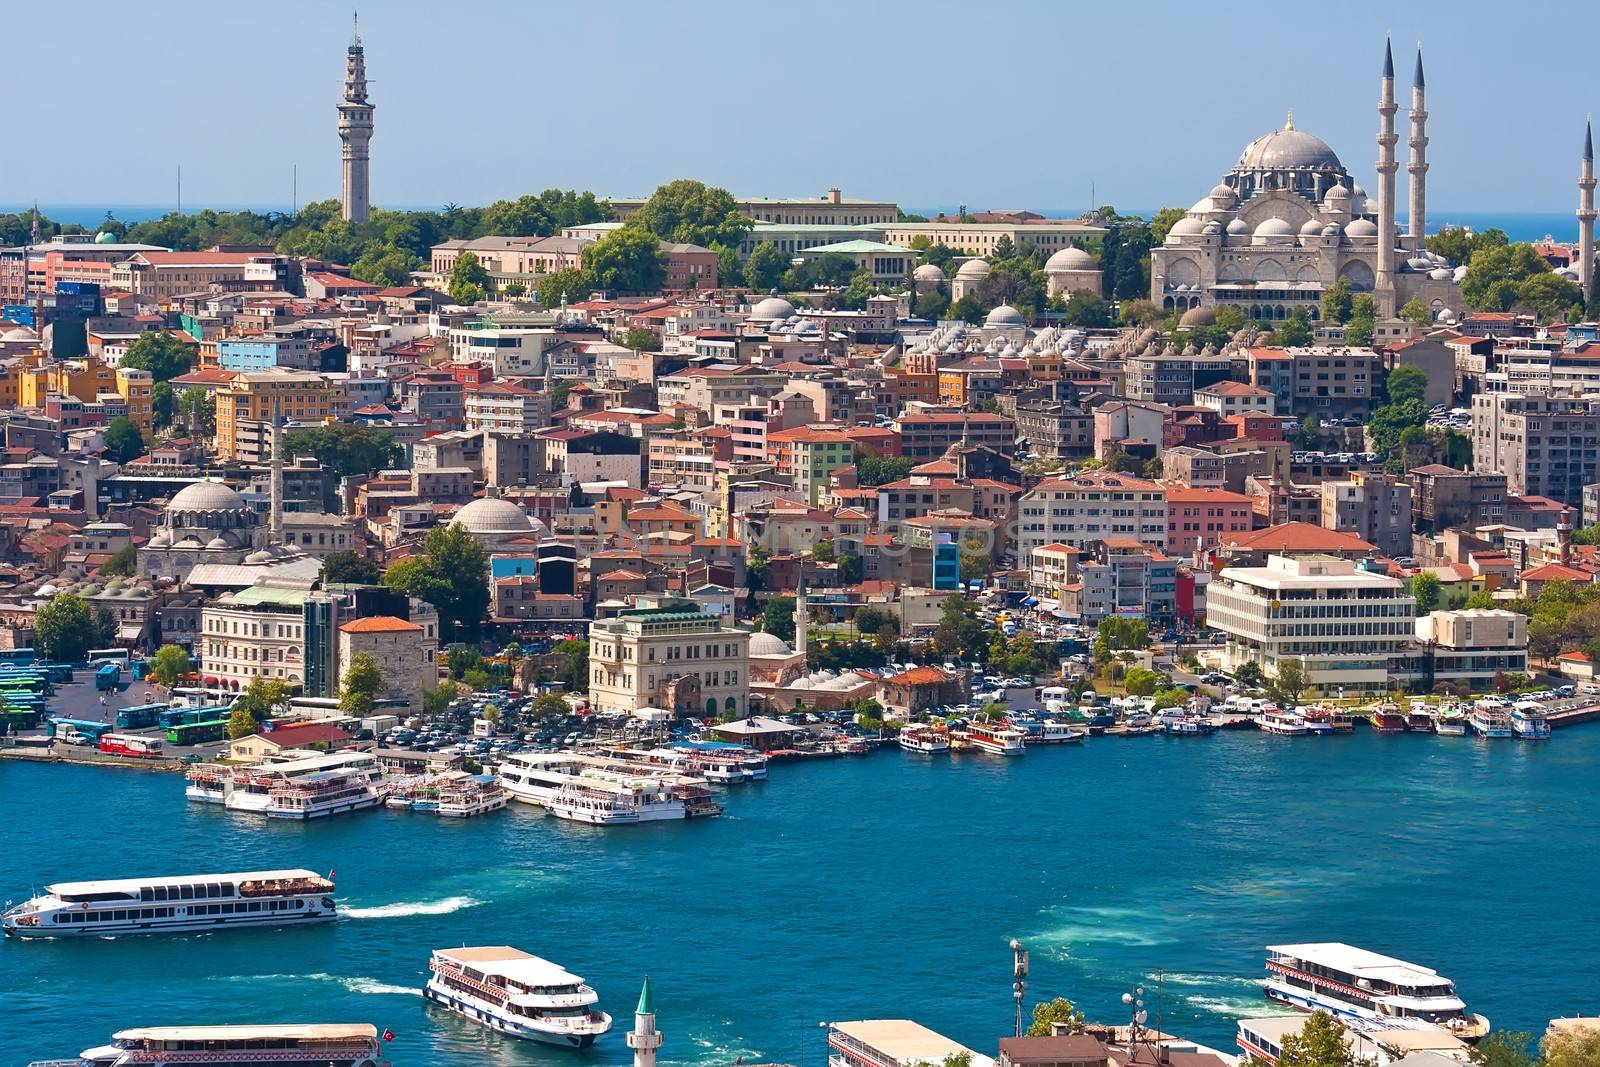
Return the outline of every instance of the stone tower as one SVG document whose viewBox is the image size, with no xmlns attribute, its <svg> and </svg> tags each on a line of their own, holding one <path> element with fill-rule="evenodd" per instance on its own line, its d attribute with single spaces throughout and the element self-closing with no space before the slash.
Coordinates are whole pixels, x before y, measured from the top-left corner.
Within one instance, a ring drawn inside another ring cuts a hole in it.
<svg viewBox="0 0 1600 1067">
<path fill-rule="evenodd" d="M 374 107 L 369 103 L 363 46 L 357 25 L 348 48 L 343 100 L 339 105 L 339 133 L 342 143 L 342 216 L 346 221 L 363 222 L 368 220 L 370 205 L 369 164 L 369 142 L 372 136 Z"/>
<path fill-rule="evenodd" d="M 1391 45 L 1386 40 L 1379 106 L 1380 127 L 1377 137 L 1379 155 L 1376 167 L 1378 174 L 1378 192 L 1377 253 L 1374 297 L 1379 318 L 1391 318 L 1395 313 L 1395 205 L 1397 165 L 1395 151 L 1397 140 L 1394 119 L 1397 108 L 1394 93 L 1394 72 Z"/>
<path fill-rule="evenodd" d="M 802 657 L 803 663 L 808 653 L 808 635 L 809 613 L 805 586 L 804 563 L 803 559 L 799 561 L 795 605 L 793 615 L 795 634 L 794 648 Z"/>
<path fill-rule="evenodd" d="M 1426 150 L 1428 143 L 1425 126 L 1428 115 L 1425 106 L 1425 82 L 1421 48 L 1419 43 L 1415 66 L 1410 113 L 1409 160 L 1408 165 L 1409 187 L 1409 207 L 1408 222 L 1409 246 L 1414 254 L 1424 250 L 1426 234 L 1426 176 L 1428 169 Z"/>
<path fill-rule="evenodd" d="M 663 1035 L 656 1030 L 653 1003 L 648 974 L 646 975 L 636 1009 L 634 1029 L 626 1035 L 626 1044 L 634 1051 L 633 1067 L 655 1067 L 657 1050 L 663 1042 Z"/>
<path fill-rule="evenodd" d="M 1579 180 L 1580 200 L 1577 216 L 1580 222 L 1579 237 L 1579 280 L 1586 303 L 1594 297 L 1594 261 L 1595 223 L 1597 216 L 1594 197 L 1596 185 L 1592 139 L 1592 124 L 1587 120 Z"/>
</svg>

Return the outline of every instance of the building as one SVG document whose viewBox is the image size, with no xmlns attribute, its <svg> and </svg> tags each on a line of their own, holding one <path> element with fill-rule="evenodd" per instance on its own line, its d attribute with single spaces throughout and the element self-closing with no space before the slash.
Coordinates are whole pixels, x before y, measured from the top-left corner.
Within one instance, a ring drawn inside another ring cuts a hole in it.
<svg viewBox="0 0 1600 1067">
<path fill-rule="evenodd" d="M 719 616 L 705 612 L 691 600 L 664 599 L 655 606 L 635 608 L 591 624 L 589 631 L 589 700 L 597 712 L 634 712 L 647 707 L 667 708 L 682 714 L 720 718 L 739 717 L 748 713 L 750 632 L 725 626 Z"/>
<path fill-rule="evenodd" d="M 899 218 L 899 207 L 896 203 L 845 198 L 839 188 L 829 188 L 824 196 L 799 198 L 779 197 L 775 198 L 761 197 L 738 200 L 735 211 L 760 223 L 791 225 L 846 226 L 893 223 Z M 610 203 L 618 220 L 625 221 L 643 206 L 645 199 L 637 197 L 610 198 Z"/>
<path fill-rule="evenodd" d="M 1247 144 L 1231 172 L 1172 226 L 1163 244 L 1151 250 L 1151 300 L 1165 309 L 1199 309 L 1225 304 L 1240 306 L 1251 319 L 1281 320 L 1302 312 L 1312 319 L 1320 317 L 1320 295 L 1342 278 L 1356 292 L 1373 294 L 1380 319 L 1389 318 L 1413 298 L 1436 311 L 1461 308 L 1459 282 L 1463 273 L 1424 246 L 1426 113 L 1421 58 L 1419 53 L 1413 91 L 1411 232 L 1400 234 L 1395 227 L 1394 82 L 1392 55 L 1386 42 L 1379 108 L 1379 187 L 1375 204 L 1352 178 L 1331 147 L 1317 137 L 1295 128 L 1293 120 Z"/>
<path fill-rule="evenodd" d="M 338 663 L 341 676 L 348 671 L 356 655 L 365 653 L 372 656 L 377 663 L 382 681 L 378 699 L 404 699 L 410 706 L 420 708 L 422 690 L 438 683 L 437 662 L 438 637 L 436 617 L 430 614 L 422 624 L 393 616 L 371 616 L 352 620 L 339 626 Z"/>
<path fill-rule="evenodd" d="M 1284 662 L 1294 661 L 1302 667 L 1311 686 L 1324 695 L 1387 692 L 1410 681 L 1415 602 L 1400 579 L 1360 568 L 1350 561 L 1327 556 L 1272 556 L 1260 567 L 1227 567 L 1216 573 L 1207 590 L 1207 623 L 1225 635 L 1223 662 L 1231 670 L 1251 661 L 1273 676 Z"/>
<path fill-rule="evenodd" d="M 1576 507 L 1581 505 L 1584 485 L 1600 480 L 1600 398 L 1484 393 L 1472 397 L 1474 467 L 1477 471 L 1503 473 L 1509 494 L 1544 496 Z"/>
<path fill-rule="evenodd" d="M 828 1023 L 829 1067 L 936 1067 L 947 1062 L 969 1063 L 973 1067 L 993 1067 L 994 1061 L 911 1020 L 885 1019 L 835 1022 Z"/>
<path fill-rule="evenodd" d="M 811 260 L 830 254 L 846 255 L 854 262 L 857 272 L 865 271 L 870 274 L 875 284 L 903 284 L 916 263 L 916 255 L 908 247 L 861 239 L 811 247 L 799 254 L 802 260 Z"/>
<path fill-rule="evenodd" d="M 796 489 L 803 493 L 808 504 L 816 504 L 819 490 L 827 485 L 830 473 L 855 463 L 855 447 L 853 439 L 841 429 L 807 425 L 767 434 L 768 453 L 779 473 L 790 477 Z"/>
<path fill-rule="evenodd" d="M 1501 523 L 1505 517 L 1507 490 L 1506 475 L 1497 471 L 1468 472 L 1440 464 L 1431 464 L 1409 470 L 1412 492 L 1413 523 L 1419 533 L 1437 534 L 1452 527 L 1473 528 Z M 1585 513 L 1585 523 L 1596 521 Z"/>
<path fill-rule="evenodd" d="M 1106 1046 L 1096 1037 L 1086 1034 L 1063 1034 L 1047 1036 L 1030 1036 L 1001 1038 L 997 1067 L 1109 1067 L 1109 1055 Z"/>
<path fill-rule="evenodd" d="M 1225 418 L 1237 415 L 1275 415 L 1275 395 L 1271 390 L 1245 383 L 1228 380 L 1195 388 L 1192 401 L 1197 405 L 1217 412 Z"/>
<path fill-rule="evenodd" d="M 1130 358 L 1125 363 L 1126 378 L 1124 392 L 1129 399 L 1149 403 L 1179 406 L 1197 402 L 1197 390 L 1227 383 L 1233 371 L 1229 356 L 1216 354 L 1209 347 L 1203 352 L 1169 350 Z"/>
<path fill-rule="evenodd" d="M 1076 579 L 1061 586 L 1060 611 L 1092 626 L 1109 617 L 1145 619 L 1154 624 L 1171 626 L 1176 616 L 1176 561 L 1164 552 L 1131 539 L 1113 538 L 1089 544 L 1088 557 L 1077 561 Z"/>
<path fill-rule="evenodd" d="M 203 662 L 205 676 L 240 690 L 259 677 L 305 688 L 308 695 L 314 695 L 308 683 L 308 669 L 325 679 L 337 679 L 337 645 L 324 627 L 319 631 L 318 619 L 325 623 L 336 612 L 333 599 L 303 589 L 268 586 L 253 586 L 220 596 L 202 609 L 201 633 L 195 647 Z M 315 639 L 314 630 L 323 633 L 321 641 Z"/>
<path fill-rule="evenodd" d="M 1065 459 L 1086 457 L 1094 453 L 1093 416 L 1082 408 L 1060 401 L 1019 402 L 1015 408 L 1016 436 L 1026 441 L 1029 449 L 1041 459 Z"/>
<path fill-rule="evenodd" d="M 548 326 L 529 326 L 500 323 L 490 319 L 479 319 L 452 326 L 448 332 L 448 343 L 451 360 L 456 363 L 482 363 L 491 367 L 494 377 L 520 376 L 543 377 L 546 371 L 546 350 L 556 345 L 556 331 Z"/>
<path fill-rule="evenodd" d="M 1324 346 L 1294 348 L 1253 348 L 1248 350 L 1250 383 L 1271 392 L 1276 413 L 1300 419 L 1309 414 L 1321 419 L 1369 416 L 1378 400 L 1385 372 L 1382 357 L 1372 349 Z"/>
<path fill-rule="evenodd" d="M 1412 486 L 1406 481 L 1389 475 L 1354 472 L 1348 480 L 1322 482 L 1321 487 L 1321 525 L 1328 529 L 1351 532 L 1375 546 L 1380 554 L 1392 557 L 1410 556 L 1412 544 Z"/>
<path fill-rule="evenodd" d="M 342 217 L 347 221 L 362 223 L 368 220 L 370 208 L 369 142 L 372 136 L 374 107 L 369 101 L 363 45 L 357 25 L 347 50 L 347 64 L 342 102 L 338 106 L 338 126 L 342 147 Z"/>
<path fill-rule="evenodd" d="M 1168 537 L 1168 507 L 1165 488 L 1158 483 L 1103 470 L 1085 472 L 1072 476 L 1047 478 L 1021 496 L 1018 507 L 1016 549 L 1020 558 L 1044 544 L 1061 543 L 1077 548 L 1110 538 L 1130 539 L 1152 547 L 1165 547 Z"/>
<path fill-rule="evenodd" d="M 1428 616 L 1416 620 L 1416 634 L 1428 652 L 1432 683 L 1465 683 L 1474 690 L 1490 689 L 1496 675 L 1526 674 L 1528 670 L 1528 617 L 1519 613 L 1498 609 L 1464 609 L 1431 612 Z"/>
<path fill-rule="evenodd" d="M 1166 488 L 1167 522 L 1166 552 L 1179 556 L 1186 556 L 1197 550 L 1210 550 L 1229 537 L 1249 532 L 1254 526 L 1253 499 L 1246 495 L 1217 488 L 1192 488 L 1188 485 L 1168 484 Z"/>
<path fill-rule="evenodd" d="M 911 412 L 901 416 L 894 425 L 900 435 L 900 455 L 919 463 L 931 459 L 942 458 L 951 446 L 962 443 L 987 446 L 1008 457 L 1015 453 L 1016 424 L 1012 419 L 997 414 L 973 412 Z"/>
<path fill-rule="evenodd" d="M 271 422 L 274 414 L 291 424 L 314 424 L 328 421 L 335 416 L 335 394 L 324 379 L 315 372 L 274 369 L 239 373 L 225 386 L 217 390 L 215 416 L 215 448 L 219 459 L 261 463 L 269 459 Z"/>
<path fill-rule="evenodd" d="M 889 244 L 911 249 L 920 236 L 932 244 L 943 244 L 972 257 L 986 257 L 994 254 L 1001 241 L 1007 241 L 1014 247 L 1028 243 L 1051 255 L 1066 248 L 1080 249 L 1091 238 L 1102 236 L 1107 232 L 1104 226 L 1079 220 L 1043 219 L 980 222 L 975 220 L 937 218 L 922 222 L 897 222 L 884 226 L 882 239 Z M 1060 266 L 1075 270 L 1086 270 L 1079 259 Z"/>
</svg>

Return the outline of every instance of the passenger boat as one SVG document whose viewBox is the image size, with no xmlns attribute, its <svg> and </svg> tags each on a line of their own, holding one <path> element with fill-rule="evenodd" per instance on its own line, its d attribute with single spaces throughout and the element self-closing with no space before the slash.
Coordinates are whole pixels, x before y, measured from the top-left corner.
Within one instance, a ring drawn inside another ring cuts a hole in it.
<svg viewBox="0 0 1600 1067">
<path fill-rule="evenodd" d="M 46 886 L 45 892 L 6 910 L 0 920 L 5 935 L 27 938 L 197 932 L 229 927 L 307 924 L 336 918 L 333 882 L 306 869 L 187 875 L 58 883 Z"/>
<path fill-rule="evenodd" d="M 519 1038 L 570 1048 L 587 1048 L 611 1028 L 611 1016 L 595 1008 L 599 995 L 579 977 L 555 964 L 507 945 L 436 949 L 429 962 L 431 974 L 422 992 L 425 999 L 496 1031 Z"/>
<path fill-rule="evenodd" d="M 927 724 L 910 724 L 900 730 L 897 740 L 899 747 L 907 751 L 928 754 L 941 754 L 950 752 L 950 740 L 947 732 Z"/>
<path fill-rule="evenodd" d="M 187 800 L 204 803 L 226 804 L 228 787 L 235 770 L 233 766 L 217 764 L 199 764 L 190 768 L 186 773 L 186 784 L 185 795 Z"/>
<path fill-rule="evenodd" d="M 688 778 L 672 779 L 653 777 L 624 781 L 602 778 L 578 777 L 568 782 L 544 805 L 551 814 L 565 820 L 600 825 L 624 825 L 721 814 L 722 808 L 711 797 L 704 784 Z"/>
<path fill-rule="evenodd" d="M 1331 714 L 1326 708 L 1318 707 L 1299 708 L 1298 712 L 1306 726 L 1308 733 L 1316 735 L 1332 735 L 1334 731 Z"/>
<path fill-rule="evenodd" d="M 1375 731 L 1381 733 L 1397 733 L 1406 731 L 1406 718 L 1402 715 L 1398 706 L 1392 703 L 1385 703 L 1378 706 L 1369 715 L 1369 722 Z"/>
<path fill-rule="evenodd" d="M 1165 733 L 1177 736 L 1207 736 L 1215 732 L 1216 725 L 1203 717 L 1192 714 L 1185 710 L 1175 708 L 1164 712 L 1160 719 L 1161 728 Z"/>
<path fill-rule="evenodd" d="M 1295 711 L 1274 706 L 1269 706 L 1253 720 L 1262 732 L 1286 736 L 1294 736 L 1307 734 L 1309 729 L 1303 717 Z"/>
<path fill-rule="evenodd" d="M 230 768 L 202 764 L 189 772 L 186 797 L 215 803 L 217 784 L 221 785 L 221 801 L 227 809 L 284 818 L 306 819 L 375 807 L 386 799 L 382 773 L 375 756 L 368 752 L 347 751 L 272 763 Z"/>
<path fill-rule="evenodd" d="M 1346 1020 L 1426 1023 L 1441 1027 L 1463 1040 L 1475 1040 L 1487 1034 L 1491 1026 L 1485 1017 L 1467 1012 L 1451 981 L 1430 969 L 1341 943 L 1316 943 L 1267 947 L 1265 995 L 1270 999 L 1305 1012 L 1324 1011 Z"/>
<path fill-rule="evenodd" d="M 1517 738 L 1528 740 L 1547 740 L 1551 734 L 1551 728 L 1542 708 L 1537 702 L 1527 701 L 1516 704 L 1510 713 L 1510 721 L 1513 732 Z"/>
<path fill-rule="evenodd" d="M 1405 727 L 1408 732 L 1425 733 L 1433 733 L 1435 726 L 1433 713 L 1426 705 L 1412 704 L 1408 710 L 1405 721 Z"/>
<path fill-rule="evenodd" d="M 115 1032 L 109 1044 L 84 1050 L 75 1060 L 53 1061 L 37 1067 L 226 1067 L 265 1064 L 314 1064 L 318 1067 L 389 1067 L 375 1026 L 361 1024 L 312 1024 L 308 1025 L 243 1025 L 148 1027 Z"/>
<path fill-rule="evenodd" d="M 976 722 L 972 722 L 962 733 L 963 739 L 969 743 L 974 750 L 994 755 L 1009 756 L 1019 756 L 1025 753 L 1023 734 L 1019 731 L 1008 726 Z"/>
<path fill-rule="evenodd" d="M 1516 737 L 1510 714 L 1501 703 L 1484 700 L 1476 704 L 1468 716 L 1467 723 L 1475 736 L 1493 739 Z"/>
<path fill-rule="evenodd" d="M 475 816 L 502 809 L 508 804 L 508 795 L 493 776 L 485 774 L 461 778 L 441 787 L 435 801 L 437 814 L 443 817 L 464 818 Z"/>
<path fill-rule="evenodd" d="M 1464 736 L 1466 732 L 1466 715 L 1456 706 L 1441 707 L 1435 718 L 1435 733 L 1441 736 Z"/>
<path fill-rule="evenodd" d="M 1060 744 L 1081 743 L 1088 735 L 1087 729 L 1074 729 L 1070 724 L 1057 721 L 1053 719 L 1045 719 L 1042 723 L 1042 730 L 1040 735 L 1037 739 L 1040 743 L 1049 744 Z"/>
</svg>

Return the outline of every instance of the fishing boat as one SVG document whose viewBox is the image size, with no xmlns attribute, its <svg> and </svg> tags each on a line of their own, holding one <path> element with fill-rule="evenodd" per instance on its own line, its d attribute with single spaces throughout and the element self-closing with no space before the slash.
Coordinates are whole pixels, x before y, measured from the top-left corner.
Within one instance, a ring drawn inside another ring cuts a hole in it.
<svg viewBox="0 0 1600 1067">
<path fill-rule="evenodd" d="M 1535 701 L 1517 702 L 1509 714 L 1512 730 L 1517 738 L 1527 740 L 1547 740 L 1551 734 L 1551 728 L 1542 706 Z"/>
<path fill-rule="evenodd" d="M 1488 739 L 1511 738 L 1516 736 L 1513 727 L 1510 713 L 1503 703 L 1497 700 L 1485 699 L 1476 703 L 1467 718 L 1468 725 L 1475 736 Z"/>
<path fill-rule="evenodd" d="M 1390 703 L 1385 703 L 1379 705 L 1370 712 L 1368 719 L 1370 724 L 1375 731 L 1381 733 L 1400 733 L 1406 731 L 1406 719 L 1396 704 Z"/>
<path fill-rule="evenodd" d="M 45 892 L 6 910 L 0 920 L 5 935 L 26 938 L 174 933 L 187 933 L 245 926 L 300 925 L 335 919 L 334 883 L 309 870 L 295 869 L 54 883 L 45 887 Z"/>
<path fill-rule="evenodd" d="M 900 730 L 897 739 L 898 746 L 905 751 L 927 754 L 941 754 L 950 752 L 950 739 L 947 731 L 927 724 L 910 724 Z"/>
<path fill-rule="evenodd" d="M 243 1025 L 147 1027 L 114 1032 L 109 1044 L 84 1050 L 75 1060 L 51 1061 L 41 1067 L 110 1067 L 238 1067 L 271 1064 L 314 1064 L 318 1067 L 389 1067 L 376 1027 L 367 1024 Z M 386 1030 L 384 1039 L 392 1037 Z"/>
<path fill-rule="evenodd" d="M 1305 1012 L 1325 1011 L 1346 1021 L 1434 1025 L 1444 1029 L 1463 1041 L 1475 1040 L 1489 1033 L 1490 1023 L 1484 1016 L 1467 1012 L 1451 981 L 1430 969 L 1341 943 L 1268 946 L 1264 992 L 1267 998 Z"/>
<path fill-rule="evenodd" d="M 612 1027 L 612 1017 L 596 1008 L 598 993 L 578 976 L 553 963 L 510 946 L 481 946 L 434 950 L 429 962 L 430 976 L 422 993 L 426 1000 L 498 1032 L 536 1042 L 570 1048 L 588 1048 Z"/>
<path fill-rule="evenodd" d="M 1294 736 L 1307 734 L 1309 730 L 1304 718 L 1295 711 L 1274 706 L 1266 707 L 1254 720 L 1258 728 L 1264 732 L 1286 736 Z"/>
<path fill-rule="evenodd" d="M 969 743 L 973 750 L 1001 756 L 1019 756 L 1025 753 L 1023 733 L 1008 726 L 977 722 L 973 722 L 962 732 L 963 739 Z"/>
</svg>

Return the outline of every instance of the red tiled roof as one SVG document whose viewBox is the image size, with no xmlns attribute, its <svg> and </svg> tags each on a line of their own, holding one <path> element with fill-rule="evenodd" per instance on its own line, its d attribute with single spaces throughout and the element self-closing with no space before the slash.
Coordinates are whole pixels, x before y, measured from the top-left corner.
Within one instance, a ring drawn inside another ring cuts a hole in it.
<svg viewBox="0 0 1600 1067">
<path fill-rule="evenodd" d="M 392 633 L 421 632 L 422 628 L 417 624 L 392 616 L 371 616 L 350 621 L 340 626 L 341 632 L 353 634 L 376 633 Z"/>
<path fill-rule="evenodd" d="M 1259 530 L 1233 535 L 1223 546 L 1236 551 L 1344 552 L 1365 553 L 1373 552 L 1375 546 L 1348 532 L 1328 529 L 1305 522 L 1289 522 Z"/>
</svg>

